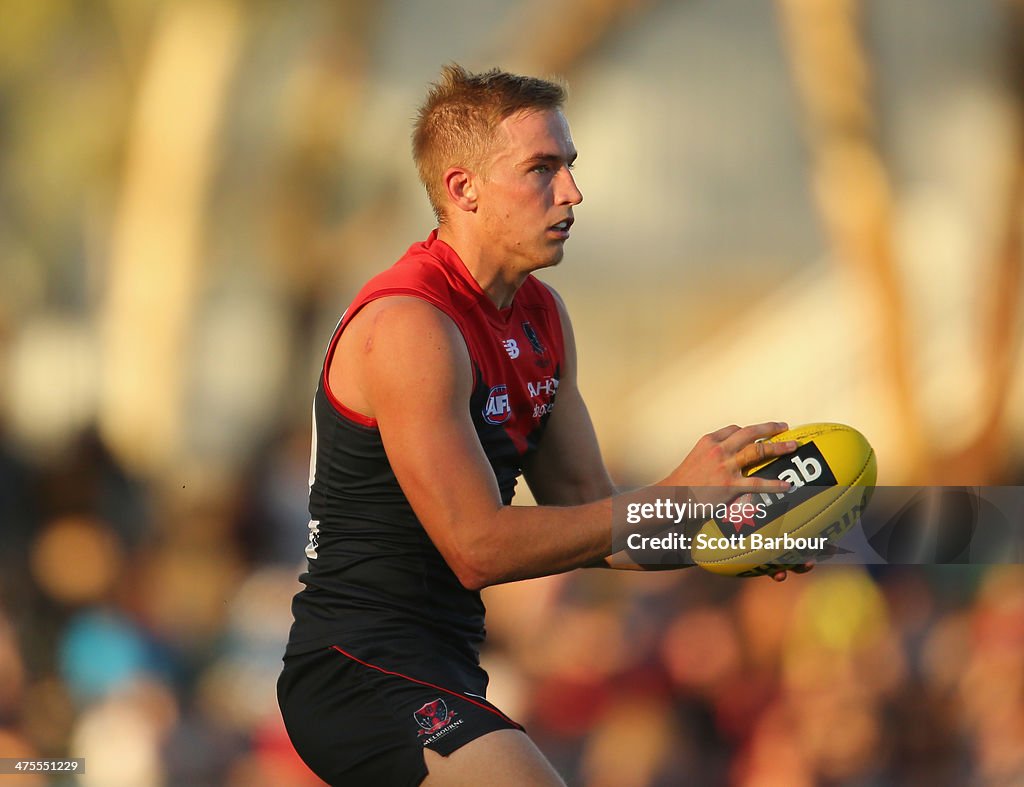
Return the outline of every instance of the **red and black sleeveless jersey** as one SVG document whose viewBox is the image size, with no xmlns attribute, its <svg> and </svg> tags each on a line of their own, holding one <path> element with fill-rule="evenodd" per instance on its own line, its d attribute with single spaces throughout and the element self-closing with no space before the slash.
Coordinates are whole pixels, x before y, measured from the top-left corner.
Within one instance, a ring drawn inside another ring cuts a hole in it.
<svg viewBox="0 0 1024 787">
<path fill-rule="evenodd" d="M 414 244 L 394 266 L 369 281 L 345 312 L 329 346 L 315 397 L 309 507 L 311 515 L 307 572 L 300 577 L 305 586 L 293 602 L 294 621 L 286 656 L 342 642 L 356 649 L 386 640 L 395 648 L 416 648 L 425 628 L 473 659 L 484 636 L 484 609 L 479 594 L 463 587 L 424 531 L 394 476 L 374 419 L 355 413 L 334 397 L 328 385 L 327 370 L 339 337 L 350 320 L 371 300 L 389 296 L 412 296 L 424 299 L 446 314 L 457 326 L 465 342 L 473 369 L 473 389 L 466 405 L 498 483 L 504 505 L 510 504 L 525 457 L 537 448 L 555 402 L 564 352 L 562 331 L 557 307 L 550 291 L 530 275 L 507 309 L 497 310 L 450 246 L 437 239 L 434 231 L 425 242 Z M 416 408 L 417 390 L 410 384 L 407 406 Z"/>
</svg>

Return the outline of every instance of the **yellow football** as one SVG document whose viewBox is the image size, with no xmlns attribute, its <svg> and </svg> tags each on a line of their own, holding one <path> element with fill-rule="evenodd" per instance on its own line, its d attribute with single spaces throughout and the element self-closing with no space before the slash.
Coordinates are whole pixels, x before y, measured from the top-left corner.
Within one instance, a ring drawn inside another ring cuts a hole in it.
<svg viewBox="0 0 1024 787">
<path fill-rule="evenodd" d="M 796 440 L 799 446 L 795 452 L 748 469 L 745 475 L 789 481 L 793 485 L 789 491 L 779 494 L 753 494 L 743 498 L 742 516 L 708 520 L 702 525 L 693 539 L 691 553 L 696 564 L 714 573 L 733 576 L 756 576 L 775 573 L 781 569 L 802 563 L 827 550 L 856 522 L 869 501 L 877 476 L 876 454 L 863 435 L 852 427 L 833 423 L 818 423 L 798 427 L 769 438 L 772 442 Z"/>
</svg>

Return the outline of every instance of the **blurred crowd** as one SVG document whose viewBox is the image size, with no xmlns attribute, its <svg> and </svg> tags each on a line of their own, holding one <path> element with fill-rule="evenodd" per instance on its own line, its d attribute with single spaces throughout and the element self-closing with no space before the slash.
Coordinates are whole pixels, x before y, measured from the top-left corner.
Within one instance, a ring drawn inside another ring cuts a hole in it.
<svg viewBox="0 0 1024 787">
<path fill-rule="evenodd" d="M 1024 784 L 1024 567 L 1017 565 L 861 569 L 824 566 L 783 583 L 715 577 L 695 569 L 647 574 L 593 570 L 487 589 L 489 640 L 483 660 L 491 675 L 491 698 L 525 726 L 571 784 L 589 787 L 654 787 L 683 784 L 773 785 Z M 130 477 L 95 434 L 86 433 L 57 461 L 36 463 L 0 442 L 0 756 L 86 758 L 85 774 L 68 781 L 90 785 L 319 785 L 291 749 L 279 717 L 274 690 L 304 547 L 308 436 L 296 432 L 268 441 L 238 478 L 191 478 L 160 485 Z M 4 784 L 44 784 L 45 778 L 5 776 Z"/>
</svg>

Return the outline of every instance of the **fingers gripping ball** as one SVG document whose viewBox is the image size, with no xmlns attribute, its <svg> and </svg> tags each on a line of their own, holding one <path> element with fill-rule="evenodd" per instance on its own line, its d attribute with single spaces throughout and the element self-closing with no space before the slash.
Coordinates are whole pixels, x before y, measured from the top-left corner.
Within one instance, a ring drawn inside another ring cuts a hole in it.
<svg viewBox="0 0 1024 787">
<path fill-rule="evenodd" d="M 832 545 L 856 522 L 869 500 L 876 481 L 877 467 L 874 451 L 862 434 L 848 426 L 831 423 L 817 423 L 798 427 L 773 436 L 771 442 L 794 440 L 799 444 L 795 452 L 749 468 L 744 475 L 789 481 L 793 487 L 783 494 L 753 494 L 743 499 L 751 503 L 745 510 L 754 512 L 742 522 L 709 520 L 702 525 L 693 541 L 692 554 L 697 564 L 714 573 L 733 576 L 755 576 L 771 574 L 813 558 L 815 553 Z"/>
</svg>

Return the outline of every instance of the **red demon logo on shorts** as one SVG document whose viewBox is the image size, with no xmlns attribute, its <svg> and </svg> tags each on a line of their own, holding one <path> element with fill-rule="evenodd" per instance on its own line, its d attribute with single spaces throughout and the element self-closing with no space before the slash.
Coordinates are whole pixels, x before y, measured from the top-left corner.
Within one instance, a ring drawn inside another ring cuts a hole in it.
<svg viewBox="0 0 1024 787">
<path fill-rule="evenodd" d="M 413 713 L 414 718 L 421 729 L 419 736 L 432 734 L 448 725 L 455 718 L 456 713 L 449 710 L 443 699 L 439 698 L 427 703 Z"/>
</svg>

